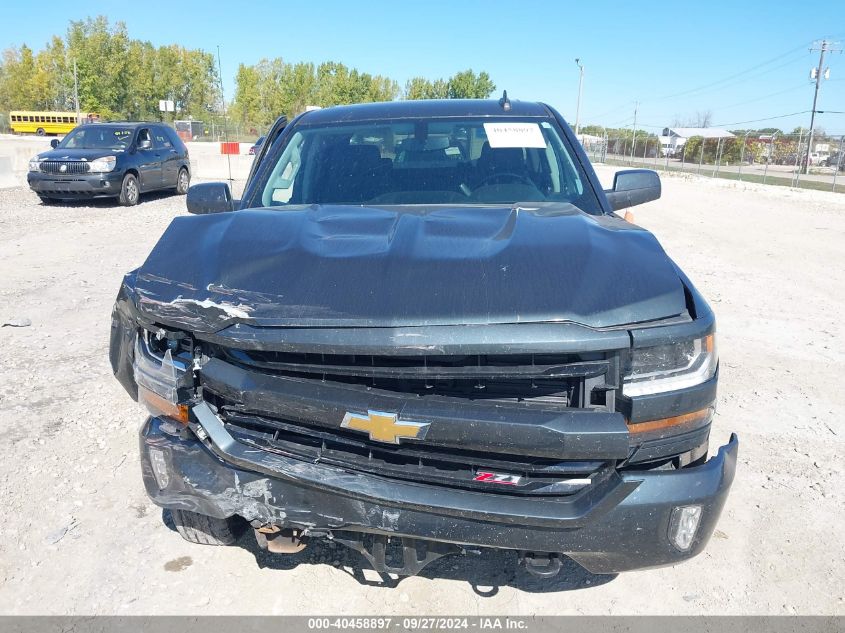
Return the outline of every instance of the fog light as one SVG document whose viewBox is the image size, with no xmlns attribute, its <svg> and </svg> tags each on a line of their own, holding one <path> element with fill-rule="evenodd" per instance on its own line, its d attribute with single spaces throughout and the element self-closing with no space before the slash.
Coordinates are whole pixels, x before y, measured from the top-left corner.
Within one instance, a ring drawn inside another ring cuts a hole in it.
<svg viewBox="0 0 845 633">
<path fill-rule="evenodd" d="M 698 505 L 674 507 L 671 517 L 669 528 L 669 537 L 674 546 L 681 551 L 687 551 L 691 546 L 699 525 L 702 512 L 702 507 Z"/>
<path fill-rule="evenodd" d="M 165 458 L 163 451 L 155 448 L 149 448 L 149 454 L 154 476 L 160 489 L 165 489 L 169 483 L 169 475 Z"/>
</svg>

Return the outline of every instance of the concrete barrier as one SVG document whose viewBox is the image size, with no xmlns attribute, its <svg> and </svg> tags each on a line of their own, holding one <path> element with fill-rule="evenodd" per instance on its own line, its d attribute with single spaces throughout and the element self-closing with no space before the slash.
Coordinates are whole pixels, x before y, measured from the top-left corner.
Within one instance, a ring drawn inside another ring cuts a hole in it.
<svg viewBox="0 0 845 633">
<path fill-rule="evenodd" d="M 10 157 L 6 156 L 0 156 L 0 189 L 20 186 L 21 184 L 12 169 L 12 162 Z"/>
</svg>

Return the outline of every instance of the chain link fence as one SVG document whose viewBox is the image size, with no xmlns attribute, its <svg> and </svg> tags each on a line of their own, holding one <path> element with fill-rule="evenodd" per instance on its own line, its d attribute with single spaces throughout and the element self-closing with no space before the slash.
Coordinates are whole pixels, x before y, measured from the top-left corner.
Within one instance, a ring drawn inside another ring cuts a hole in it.
<svg viewBox="0 0 845 633">
<path fill-rule="evenodd" d="M 709 139 L 694 136 L 676 148 L 656 136 L 598 137 L 583 138 L 582 142 L 591 160 L 596 163 L 690 173 L 703 176 L 845 193 L 845 136 L 818 135 L 812 139 L 812 148 L 807 134 L 763 134 L 752 132 L 731 138 Z"/>
</svg>

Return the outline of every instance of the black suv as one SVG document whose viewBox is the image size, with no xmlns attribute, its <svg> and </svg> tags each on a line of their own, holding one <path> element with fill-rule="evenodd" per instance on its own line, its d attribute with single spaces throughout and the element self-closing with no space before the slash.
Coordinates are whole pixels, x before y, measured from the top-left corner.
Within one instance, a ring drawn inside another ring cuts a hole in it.
<svg viewBox="0 0 845 633">
<path fill-rule="evenodd" d="M 29 164 L 28 182 L 31 189 L 45 202 L 55 199 L 80 199 L 98 197 L 117 197 L 122 205 L 130 206 L 138 204 L 141 193 L 171 188 L 180 194 L 186 194 L 190 181 L 190 166 L 187 148 L 172 128 L 162 124 L 145 122 L 120 123 L 90 124 L 78 126 L 60 141 L 52 140 L 52 150 L 37 155 Z"/>
<path fill-rule="evenodd" d="M 175 218 L 141 267 L 125 276 L 113 313 L 109 356 L 116 377 L 151 413 L 139 436 L 145 489 L 155 503 L 170 510 L 181 536 L 195 543 L 230 544 L 250 525 L 260 545 L 278 554 L 296 552 L 315 539 L 330 539 L 357 550 L 379 571 L 411 575 L 439 556 L 487 547 L 512 549 L 533 574 L 554 575 L 565 554 L 596 574 L 674 564 L 701 552 L 715 528 L 734 476 L 738 445 L 736 436 L 707 459 L 718 374 L 714 313 L 651 233 L 615 215 L 617 210 L 660 197 L 660 180 L 652 170 L 619 171 L 612 190 L 604 191 L 572 131 L 552 107 L 504 99 L 404 102 L 332 107 L 277 121 L 260 150 L 239 203 L 223 183 L 196 184 L 188 193 L 189 216 Z"/>
</svg>

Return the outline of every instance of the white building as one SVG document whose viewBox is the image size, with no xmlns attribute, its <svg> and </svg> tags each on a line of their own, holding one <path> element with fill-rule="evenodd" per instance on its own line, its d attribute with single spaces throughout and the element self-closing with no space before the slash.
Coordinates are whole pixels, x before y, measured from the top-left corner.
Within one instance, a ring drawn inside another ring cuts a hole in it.
<svg viewBox="0 0 845 633">
<path fill-rule="evenodd" d="M 661 145 L 661 153 L 665 156 L 680 156 L 683 146 L 689 138 L 696 137 L 701 137 L 708 139 L 735 138 L 735 135 L 726 130 L 715 128 L 682 128 L 664 128 L 661 136 L 659 137 Z"/>
</svg>

